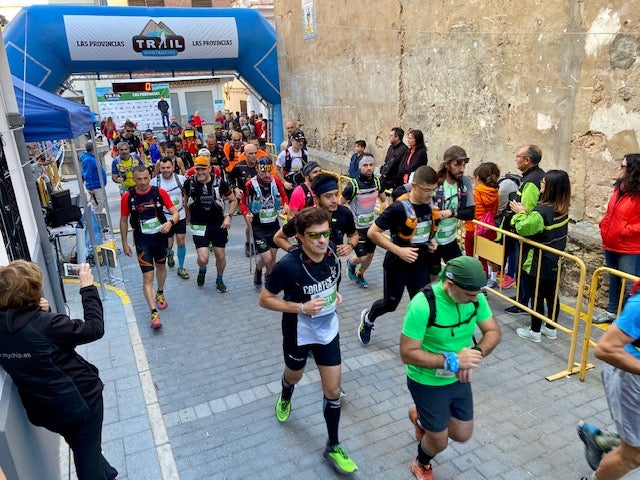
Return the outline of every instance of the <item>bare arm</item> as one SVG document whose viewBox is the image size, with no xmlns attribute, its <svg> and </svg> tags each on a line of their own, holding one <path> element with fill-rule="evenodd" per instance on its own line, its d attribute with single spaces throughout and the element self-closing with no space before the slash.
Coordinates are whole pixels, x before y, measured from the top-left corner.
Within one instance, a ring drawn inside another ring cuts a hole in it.
<svg viewBox="0 0 640 480">
<path fill-rule="evenodd" d="M 287 252 L 288 252 L 292 245 L 285 233 L 281 227 L 273 236 L 273 242 L 280 248 Z"/>
<path fill-rule="evenodd" d="M 319 313 L 324 306 L 324 300 L 318 298 L 302 303 L 287 301 L 274 294 L 265 288 L 262 288 L 259 298 L 259 305 L 264 308 L 285 313 L 302 313 L 306 315 L 313 315 Z"/>
<path fill-rule="evenodd" d="M 127 241 L 128 231 L 128 216 L 120 216 L 120 230 L 123 252 L 128 256 L 132 256 L 132 251 Z"/>
<path fill-rule="evenodd" d="M 422 349 L 422 342 L 411 338 L 401 333 L 400 342 L 400 356 L 404 364 L 417 366 L 424 368 L 443 368 L 444 364 L 444 356 L 441 354 L 432 353 Z"/>
<path fill-rule="evenodd" d="M 635 357 L 625 350 L 625 346 L 635 341 L 634 339 L 625 334 L 617 325 L 612 324 L 598 342 L 595 351 L 596 357 L 620 369 L 637 375 L 640 374 L 640 359 Z"/>
</svg>

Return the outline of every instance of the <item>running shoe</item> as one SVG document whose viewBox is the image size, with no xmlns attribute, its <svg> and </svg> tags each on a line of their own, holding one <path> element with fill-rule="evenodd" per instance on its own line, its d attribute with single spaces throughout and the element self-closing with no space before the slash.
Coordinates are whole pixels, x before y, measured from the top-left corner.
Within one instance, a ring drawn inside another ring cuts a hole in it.
<svg viewBox="0 0 640 480">
<path fill-rule="evenodd" d="M 516 282 L 515 283 L 515 279 L 507 275 L 505 275 L 501 282 L 501 287 L 504 291 L 504 289 L 508 289 L 514 286 Z"/>
<path fill-rule="evenodd" d="M 487 284 L 486 286 L 490 288 L 495 288 L 499 286 L 497 279 L 490 279 L 492 278 L 488 279 Z"/>
<path fill-rule="evenodd" d="M 187 272 L 185 268 L 178 268 L 177 273 L 177 275 L 183 279 L 189 279 L 190 277 L 189 273 Z"/>
<path fill-rule="evenodd" d="M 356 275 L 356 271 L 357 265 L 353 263 L 349 259 L 348 264 L 348 277 L 352 280 L 357 282 L 358 280 L 358 276 Z"/>
<path fill-rule="evenodd" d="M 214 247 L 212 243 L 210 241 L 209 246 L 209 248 L 208 246 L 210 252 L 214 252 Z"/>
<path fill-rule="evenodd" d="M 515 305 L 514 306 L 508 307 L 504 309 L 505 312 L 512 315 L 529 315 L 526 311 Z"/>
<path fill-rule="evenodd" d="M 291 402 L 283 399 L 281 394 L 280 394 L 277 401 L 275 409 L 277 419 L 282 423 L 287 421 L 291 412 Z"/>
<path fill-rule="evenodd" d="M 161 328 L 161 324 L 160 317 L 158 312 L 155 311 L 151 313 L 151 328 L 155 330 Z"/>
<path fill-rule="evenodd" d="M 434 475 L 430 464 L 423 466 L 418 465 L 415 458 L 411 466 L 411 471 L 415 478 L 419 480 L 436 480 Z"/>
<path fill-rule="evenodd" d="M 552 340 L 558 339 L 557 338 L 557 334 L 558 330 L 556 329 L 549 328 L 547 327 L 543 324 L 541 327 L 541 334 Z"/>
<path fill-rule="evenodd" d="M 258 269 L 256 269 L 254 273 L 254 275 L 253 284 L 255 288 L 260 288 L 262 284 L 262 271 Z"/>
<path fill-rule="evenodd" d="M 614 321 L 616 317 L 616 315 L 605 310 L 605 311 L 602 312 L 597 316 L 592 319 L 592 323 L 597 324 L 610 323 Z"/>
<path fill-rule="evenodd" d="M 368 309 L 364 309 L 361 313 L 360 318 L 360 323 L 358 329 L 358 336 L 360 340 L 363 345 L 368 345 L 370 341 L 371 333 L 373 326 L 368 325 L 365 320 L 366 316 L 367 316 L 369 311 Z"/>
<path fill-rule="evenodd" d="M 175 267 L 175 262 L 174 255 L 173 253 L 169 253 L 167 256 L 167 263 L 168 267 L 172 268 Z"/>
<path fill-rule="evenodd" d="M 601 430 L 596 427 L 581 420 L 580 420 L 577 426 L 577 432 L 580 438 L 585 445 L 585 455 L 587 462 L 594 472 L 598 467 L 604 453 L 600 447 L 596 442 L 596 436 L 601 435 Z"/>
<path fill-rule="evenodd" d="M 356 463 L 350 458 L 342 446 L 338 444 L 332 447 L 326 447 L 324 454 L 324 458 L 328 460 L 339 473 L 344 474 L 350 474 L 358 470 Z"/>
<path fill-rule="evenodd" d="M 203 286 L 205 281 L 206 271 L 199 271 L 197 278 L 197 284 L 200 288 L 201 287 Z"/>
<path fill-rule="evenodd" d="M 410 421 L 414 424 L 415 430 L 415 437 L 417 441 L 421 441 L 426 431 L 420 427 L 417 422 L 418 416 L 417 409 L 415 405 L 409 406 L 408 415 Z"/>
<path fill-rule="evenodd" d="M 356 277 L 356 280 L 358 284 L 361 288 L 368 288 L 368 283 L 364 278 L 364 277 L 362 273 L 358 273 Z"/>
<path fill-rule="evenodd" d="M 342 398 L 346 397 L 347 394 L 346 393 L 342 386 L 340 386 L 339 389 L 339 397 Z"/>
<path fill-rule="evenodd" d="M 223 280 L 217 280 L 216 283 L 216 288 L 219 293 L 224 293 L 228 291 L 228 289 L 224 283 Z"/>
<path fill-rule="evenodd" d="M 516 328 L 516 334 L 520 337 L 529 340 L 536 343 L 541 343 L 541 336 L 542 336 L 541 332 L 534 332 L 529 326 L 525 328 Z"/>
<path fill-rule="evenodd" d="M 166 308 L 168 304 L 163 293 L 157 291 L 156 296 L 156 301 L 158 308 L 158 309 L 162 310 Z"/>
</svg>

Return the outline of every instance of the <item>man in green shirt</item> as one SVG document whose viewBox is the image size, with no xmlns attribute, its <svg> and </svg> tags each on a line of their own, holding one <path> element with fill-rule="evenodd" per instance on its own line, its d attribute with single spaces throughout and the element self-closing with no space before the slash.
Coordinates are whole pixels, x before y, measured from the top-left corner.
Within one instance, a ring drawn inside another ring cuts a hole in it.
<svg viewBox="0 0 640 480">
<path fill-rule="evenodd" d="M 418 444 L 418 455 L 411 467 L 413 475 L 420 480 L 432 480 L 431 459 L 446 448 L 449 438 L 459 442 L 465 442 L 471 438 L 473 427 L 473 402 L 470 382 L 475 368 L 482 362 L 483 358 L 492 352 L 501 339 L 500 329 L 481 290 L 486 284 L 486 276 L 480 261 L 472 257 L 462 256 L 450 260 L 440 274 L 441 282 L 426 287 L 420 294 L 415 295 L 408 305 L 400 342 L 401 357 L 406 366 L 408 387 L 415 403 L 409 410 L 409 417 L 415 426 Z M 477 325 L 483 335 L 478 343 L 473 336 Z M 431 314 L 435 306 L 435 317 Z"/>
</svg>

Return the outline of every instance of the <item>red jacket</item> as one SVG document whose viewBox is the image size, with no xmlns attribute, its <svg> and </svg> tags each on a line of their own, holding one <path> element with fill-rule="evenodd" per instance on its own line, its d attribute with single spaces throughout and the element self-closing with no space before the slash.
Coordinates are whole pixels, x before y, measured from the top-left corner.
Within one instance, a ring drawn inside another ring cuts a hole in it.
<svg viewBox="0 0 640 480">
<path fill-rule="evenodd" d="M 604 249 L 610 251 L 623 254 L 640 254 L 640 192 L 634 192 L 633 194 L 621 192 L 619 185 L 616 185 L 607 207 L 607 210 L 599 225 Z"/>
</svg>

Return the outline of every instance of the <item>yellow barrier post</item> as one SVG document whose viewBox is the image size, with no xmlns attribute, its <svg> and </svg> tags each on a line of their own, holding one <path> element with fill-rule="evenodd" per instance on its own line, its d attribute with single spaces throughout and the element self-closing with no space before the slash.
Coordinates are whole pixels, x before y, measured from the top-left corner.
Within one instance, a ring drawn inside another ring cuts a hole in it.
<svg viewBox="0 0 640 480">
<path fill-rule="evenodd" d="M 567 362 L 567 369 L 546 377 L 549 382 L 581 372 L 583 365 L 575 363 L 576 348 L 578 340 L 582 301 L 584 292 L 584 286 L 586 279 L 586 267 L 581 259 L 567 253 L 530 240 L 498 227 L 473 220 L 476 225 L 481 225 L 502 235 L 501 242 L 497 243 L 482 237 L 475 236 L 474 254 L 487 259 L 504 267 L 504 247 L 505 237 L 510 237 L 519 242 L 521 247 L 526 244 L 538 249 L 547 251 L 559 256 L 561 259 L 574 261 L 580 272 L 576 305 L 573 317 L 573 325 L 571 329 L 559 324 L 554 320 L 535 311 L 541 261 L 541 256 L 539 256 L 536 272 L 536 287 L 532 297 L 534 301 L 533 309 L 517 302 L 518 296 L 515 302 L 497 289 L 486 287 L 486 290 L 508 302 L 518 306 L 528 313 L 541 319 L 546 323 L 552 325 L 557 329 L 571 336 L 570 347 Z M 518 261 L 518 271 L 521 271 L 523 248 L 520 248 L 520 253 Z M 560 274 L 560 266 L 558 276 Z"/>
<path fill-rule="evenodd" d="M 625 293 L 625 286 L 627 281 L 631 281 L 635 283 L 640 278 L 633 275 L 614 269 L 607 267 L 599 267 L 593 272 L 589 293 L 589 301 L 588 305 L 585 331 L 583 341 L 583 348 L 581 361 L 580 380 L 583 381 L 586 375 L 586 371 L 589 367 L 593 368 L 593 365 L 587 364 L 587 360 L 589 347 L 595 347 L 596 343 L 591 338 L 591 334 L 593 314 L 598 287 L 598 278 L 605 273 L 620 277 L 622 281 L 618 304 L 617 316 L 620 313 Z"/>
</svg>

